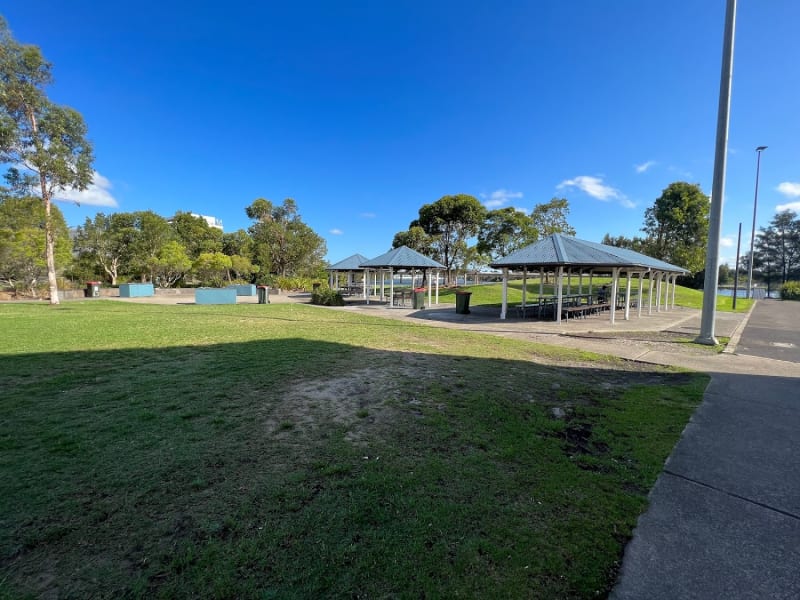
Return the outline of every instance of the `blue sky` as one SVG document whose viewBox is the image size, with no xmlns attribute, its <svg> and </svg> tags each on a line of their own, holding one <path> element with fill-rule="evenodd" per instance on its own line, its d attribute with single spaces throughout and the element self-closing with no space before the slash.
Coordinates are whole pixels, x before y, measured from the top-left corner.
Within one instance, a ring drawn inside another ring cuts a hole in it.
<svg viewBox="0 0 800 600">
<path fill-rule="evenodd" d="M 371 257 L 389 250 L 394 233 L 406 229 L 420 207 L 447 194 L 470 193 L 490 207 L 512 206 L 527 210 L 554 197 L 568 197 L 577 237 L 598 242 L 604 234 L 638 236 L 645 210 L 669 183 L 685 179 L 711 192 L 725 0 L 404 1 L 246 2 L 108 2 L 29 0 L 0 8 L 18 41 L 39 45 L 53 65 L 57 84 L 49 92 L 55 101 L 75 107 L 83 114 L 96 150 L 96 184 L 80 201 L 59 204 L 71 226 L 98 212 L 152 210 L 167 217 L 180 210 L 219 217 L 228 232 L 250 225 L 243 209 L 256 198 L 295 199 L 305 222 L 326 239 L 329 260 L 335 262 L 357 252 Z M 800 3 L 795 0 L 739 0 L 721 259 L 733 263 L 738 222 L 743 222 L 743 250 L 749 246 L 756 170 L 755 146 L 768 145 L 761 162 L 758 226 L 766 225 L 779 208 L 800 209 L 800 59 L 797 31 Z"/>
</svg>

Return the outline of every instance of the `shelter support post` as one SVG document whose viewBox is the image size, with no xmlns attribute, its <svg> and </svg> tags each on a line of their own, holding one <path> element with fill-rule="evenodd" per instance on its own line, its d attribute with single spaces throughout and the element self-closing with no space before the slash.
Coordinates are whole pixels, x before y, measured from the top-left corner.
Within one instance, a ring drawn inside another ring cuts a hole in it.
<svg viewBox="0 0 800 600">
<path fill-rule="evenodd" d="M 501 320 L 505 320 L 507 315 L 508 293 L 508 269 L 504 267 L 502 275 L 502 297 L 501 312 L 500 316 Z"/>
<path fill-rule="evenodd" d="M 564 270 L 563 266 L 559 266 L 557 274 L 557 295 L 556 316 L 556 320 L 559 324 L 561 321 L 562 312 L 563 304 L 563 278 Z"/>
<path fill-rule="evenodd" d="M 661 312 L 661 301 L 662 285 L 663 273 L 659 272 L 657 276 L 656 287 L 656 311 L 657 313 Z"/>
<path fill-rule="evenodd" d="M 389 269 L 390 290 L 389 299 L 390 307 L 394 307 L 394 272 L 392 268 Z"/>
<path fill-rule="evenodd" d="M 619 285 L 619 268 L 612 268 L 612 287 L 611 294 L 609 299 L 610 313 L 610 319 L 611 325 L 615 323 L 616 312 L 616 308 Z"/>
<path fill-rule="evenodd" d="M 625 321 L 630 320 L 630 299 L 632 286 L 631 273 L 626 271 L 626 291 L 625 298 L 624 317 Z"/>
<path fill-rule="evenodd" d="M 539 272 L 539 293 L 540 299 L 544 294 L 544 269 L 540 267 Z"/>
<path fill-rule="evenodd" d="M 664 305 L 664 309 L 667 313 L 671 310 L 670 303 L 670 291 L 672 278 L 670 274 L 665 274 L 665 288 Z"/>
<path fill-rule="evenodd" d="M 648 304 L 648 315 L 652 315 L 653 302 L 654 284 L 654 278 L 655 274 L 652 270 L 649 273 L 649 281 Z"/>
<path fill-rule="evenodd" d="M 673 311 L 675 307 L 675 297 L 677 282 L 678 274 L 674 275 L 673 276 L 672 298 L 671 301 L 672 307 Z"/>
<path fill-rule="evenodd" d="M 527 280 L 527 269 L 526 265 L 523 269 L 522 297 L 521 305 L 524 311 L 526 304 Z"/>
<path fill-rule="evenodd" d="M 644 273 L 639 271 L 638 300 L 637 304 L 638 310 L 638 318 L 641 318 L 643 297 L 643 279 Z"/>
</svg>

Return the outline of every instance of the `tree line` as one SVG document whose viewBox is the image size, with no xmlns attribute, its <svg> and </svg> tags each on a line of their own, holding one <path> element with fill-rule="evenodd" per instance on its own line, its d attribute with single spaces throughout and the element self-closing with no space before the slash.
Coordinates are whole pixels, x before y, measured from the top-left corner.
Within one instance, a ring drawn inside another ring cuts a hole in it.
<svg viewBox="0 0 800 600">
<path fill-rule="evenodd" d="M 769 291 L 790 281 L 800 281 L 800 219 L 796 213 L 790 210 L 785 210 L 775 215 L 767 227 L 760 228 L 755 241 L 752 259 L 753 263 L 753 277 L 758 279 L 764 283 Z M 748 251 L 740 260 L 739 268 L 741 273 L 748 273 L 751 257 Z"/>
<path fill-rule="evenodd" d="M 444 265 L 448 283 L 457 271 L 476 270 L 489 264 L 496 259 L 554 233 L 575 234 L 575 229 L 568 224 L 569 204 L 567 198 L 554 198 L 549 202 L 536 205 L 530 213 L 511 207 L 488 210 L 473 196 L 466 194 L 446 195 L 435 202 L 423 205 L 419 210 L 419 217 L 411 221 L 407 230 L 396 232 L 391 247 L 407 246 L 437 260 Z"/>
<path fill-rule="evenodd" d="M 111 285 L 132 281 L 151 282 L 160 287 L 170 287 L 182 284 L 216 286 L 233 282 L 260 282 L 274 284 L 279 279 L 319 277 L 325 269 L 326 242 L 303 222 L 293 199 L 287 199 L 278 206 L 260 197 L 244 210 L 253 222 L 249 228 L 227 233 L 210 225 L 201 217 L 185 212 L 166 218 L 151 211 L 124 212 L 109 214 L 99 213 L 88 219 L 70 235 L 62 214 L 55 205 L 50 209 L 55 242 L 54 251 L 56 271 L 69 279 L 79 281 L 99 280 Z M 43 202 L 39 197 L 15 196 L 6 188 L 0 196 L 0 282 L 15 291 L 34 294 L 47 273 L 44 251 L 46 231 Z"/>
</svg>

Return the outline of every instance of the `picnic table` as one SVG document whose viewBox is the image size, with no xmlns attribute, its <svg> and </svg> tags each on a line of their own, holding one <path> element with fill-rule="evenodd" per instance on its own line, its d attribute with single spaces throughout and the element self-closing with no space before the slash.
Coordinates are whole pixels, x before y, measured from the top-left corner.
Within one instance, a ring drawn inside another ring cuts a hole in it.
<svg viewBox="0 0 800 600">
<path fill-rule="evenodd" d="M 562 296 L 562 317 L 570 318 L 583 317 L 607 308 L 607 304 L 597 301 L 593 294 L 570 294 Z M 519 316 L 523 318 L 530 316 L 539 319 L 552 318 L 557 319 L 558 296 L 540 296 L 528 304 L 517 306 Z"/>
</svg>

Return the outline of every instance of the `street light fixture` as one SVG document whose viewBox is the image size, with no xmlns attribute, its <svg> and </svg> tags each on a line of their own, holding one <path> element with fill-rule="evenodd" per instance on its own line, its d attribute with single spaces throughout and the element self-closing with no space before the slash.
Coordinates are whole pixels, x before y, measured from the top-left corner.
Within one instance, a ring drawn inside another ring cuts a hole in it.
<svg viewBox="0 0 800 600">
<path fill-rule="evenodd" d="M 760 146 L 756 148 L 757 156 L 757 165 L 755 189 L 753 216 L 750 249 L 750 254 L 748 272 L 748 284 L 747 297 L 752 299 L 753 295 L 752 286 L 752 277 L 754 258 L 754 242 L 756 226 L 759 182 L 760 162 L 761 152 L 768 148 L 766 146 Z"/>
</svg>

